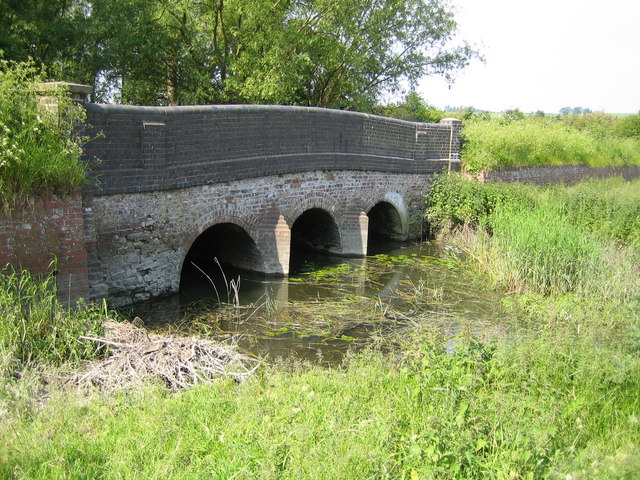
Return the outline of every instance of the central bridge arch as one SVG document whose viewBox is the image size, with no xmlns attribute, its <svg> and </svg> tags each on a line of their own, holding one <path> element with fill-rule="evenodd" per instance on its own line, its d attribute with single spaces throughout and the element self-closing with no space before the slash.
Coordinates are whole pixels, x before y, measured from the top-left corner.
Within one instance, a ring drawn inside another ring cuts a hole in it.
<svg viewBox="0 0 640 480">
<path fill-rule="evenodd" d="M 338 254 L 342 254 L 342 244 L 340 230 L 335 220 L 326 210 L 319 208 L 312 208 L 303 212 L 293 223 L 291 230 L 291 242 L 292 250 L 308 250 Z"/>
</svg>

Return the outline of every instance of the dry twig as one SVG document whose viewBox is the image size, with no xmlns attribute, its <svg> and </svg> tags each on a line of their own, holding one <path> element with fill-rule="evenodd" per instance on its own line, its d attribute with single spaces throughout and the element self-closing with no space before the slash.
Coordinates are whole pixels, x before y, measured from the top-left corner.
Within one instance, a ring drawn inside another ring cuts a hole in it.
<svg viewBox="0 0 640 480">
<path fill-rule="evenodd" d="M 104 389 L 114 389 L 132 387 L 149 380 L 160 379 L 172 390 L 186 388 L 222 375 L 230 376 L 239 382 L 253 373 L 260 366 L 256 359 L 237 353 L 234 348 L 215 341 L 186 337 L 163 336 L 150 333 L 145 329 L 128 322 L 116 322 L 111 320 L 105 323 L 105 338 L 81 337 L 87 340 L 93 341 L 109 349 L 109 356 L 104 360 L 92 363 L 83 373 L 78 374 L 74 380 L 79 386 L 97 386 Z"/>
</svg>

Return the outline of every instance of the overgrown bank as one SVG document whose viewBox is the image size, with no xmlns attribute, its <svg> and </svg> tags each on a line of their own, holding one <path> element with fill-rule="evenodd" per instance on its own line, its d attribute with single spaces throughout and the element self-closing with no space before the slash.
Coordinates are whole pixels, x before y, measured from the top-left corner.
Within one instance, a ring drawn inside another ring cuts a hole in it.
<svg viewBox="0 0 640 480">
<path fill-rule="evenodd" d="M 473 478 L 631 479 L 640 469 L 640 329 L 639 244 L 640 184 L 617 181 L 584 183 L 570 188 L 481 185 L 446 176 L 434 186 L 427 215 L 449 242 L 465 251 L 464 265 L 509 294 L 504 302 L 511 311 L 509 335 L 482 341 L 469 334 L 460 337 L 455 348 L 436 330 L 424 324 L 402 332 L 388 345 L 354 356 L 338 369 L 284 365 L 270 365 L 240 385 L 226 378 L 175 395 L 156 387 L 113 395 L 57 393 L 43 410 L 28 405 L 27 395 L 3 380 L 0 435 L 0 476 L 10 478 Z"/>
<path fill-rule="evenodd" d="M 0 59 L 0 202 L 5 208 L 18 201 L 24 201 L 33 196 L 49 194 L 66 194 L 77 191 L 86 181 L 87 165 L 80 161 L 83 145 L 86 141 L 80 130 L 85 118 L 84 108 L 72 103 L 67 92 L 60 90 L 51 90 L 46 93 L 57 102 L 57 109 L 48 109 L 38 98 L 41 88 L 42 74 L 30 63 L 14 63 Z"/>
<path fill-rule="evenodd" d="M 473 173 L 500 169 L 550 165 L 585 164 L 594 167 L 603 167 L 640 164 L 640 114 L 621 118 L 600 113 L 557 117 L 553 116 L 512 116 L 505 114 L 500 118 L 478 118 L 465 120 L 463 130 L 464 143 L 462 150 L 462 157 L 465 168 Z"/>
</svg>

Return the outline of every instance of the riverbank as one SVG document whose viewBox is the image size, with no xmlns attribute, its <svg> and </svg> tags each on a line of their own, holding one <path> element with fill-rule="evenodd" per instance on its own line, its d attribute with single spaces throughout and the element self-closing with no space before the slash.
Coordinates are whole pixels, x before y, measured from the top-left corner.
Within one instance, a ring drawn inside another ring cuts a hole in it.
<svg viewBox="0 0 640 480">
<path fill-rule="evenodd" d="M 0 477 L 15 478 L 487 478 L 630 479 L 640 470 L 640 274 L 640 182 L 585 182 L 569 188 L 471 183 L 450 176 L 435 185 L 426 216 L 450 245 L 465 252 L 458 262 L 501 293 L 511 327 L 505 335 L 482 340 L 465 331 L 452 349 L 450 340 L 427 323 L 414 323 L 360 353 L 350 355 L 340 367 L 329 368 L 285 362 L 266 366 L 240 384 L 225 378 L 175 394 L 156 386 L 108 395 L 70 391 L 52 392 L 44 405 L 30 400 L 40 386 L 33 370 L 23 370 L 18 377 L 4 377 L 0 387 Z"/>
</svg>

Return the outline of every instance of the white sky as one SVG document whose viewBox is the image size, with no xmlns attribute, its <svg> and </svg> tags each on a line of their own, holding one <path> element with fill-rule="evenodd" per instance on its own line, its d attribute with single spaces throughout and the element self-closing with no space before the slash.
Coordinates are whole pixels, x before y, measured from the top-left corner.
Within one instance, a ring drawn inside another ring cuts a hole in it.
<svg viewBox="0 0 640 480">
<path fill-rule="evenodd" d="M 451 0 L 459 27 L 457 38 L 466 40 L 477 47 L 486 58 L 486 63 L 475 62 L 457 75 L 455 84 L 449 89 L 445 81 L 438 77 L 424 78 L 417 90 L 427 102 L 440 108 L 447 106 L 472 106 L 479 109 L 499 112 L 512 108 L 519 108 L 524 112 L 543 111 L 556 114 L 563 107 L 581 107 L 609 113 L 637 113 L 640 109 L 640 0 Z"/>
</svg>

